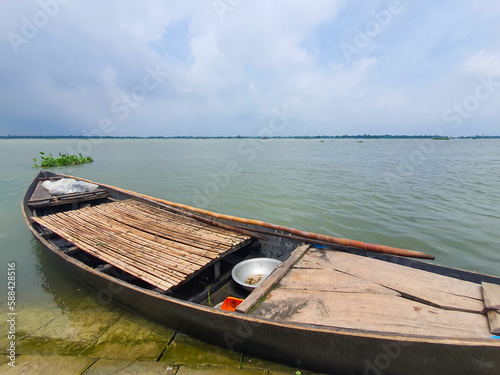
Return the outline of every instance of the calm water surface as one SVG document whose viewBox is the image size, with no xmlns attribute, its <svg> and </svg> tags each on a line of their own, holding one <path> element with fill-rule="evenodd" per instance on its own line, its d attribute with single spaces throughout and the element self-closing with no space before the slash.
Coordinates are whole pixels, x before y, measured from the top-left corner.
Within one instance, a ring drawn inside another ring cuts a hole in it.
<svg viewBox="0 0 500 375">
<path fill-rule="evenodd" d="M 32 159 L 41 151 L 56 153 L 80 149 L 94 157 L 94 163 L 77 167 L 58 168 L 54 171 L 78 176 L 178 202 L 210 209 L 217 212 L 262 220 L 335 236 L 428 252 L 436 255 L 436 263 L 500 276 L 500 140 L 456 140 L 444 141 L 422 140 L 255 140 L 236 139 L 230 140 L 117 140 L 103 140 L 98 144 L 81 140 L 0 140 L 0 244 L 4 265 L 0 265 L 0 279 L 6 281 L 7 261 L 16 261 L 18 274 L 18 305 L 53 303 L 81 285 L 56 267 L 45 255 L 26 227 L 21 214 L 21 200 L 25 190 L 38 171 L 32 167 Z M 5 302 L 7 293 L 2 281 L 0 301 Z"/>
</svg>

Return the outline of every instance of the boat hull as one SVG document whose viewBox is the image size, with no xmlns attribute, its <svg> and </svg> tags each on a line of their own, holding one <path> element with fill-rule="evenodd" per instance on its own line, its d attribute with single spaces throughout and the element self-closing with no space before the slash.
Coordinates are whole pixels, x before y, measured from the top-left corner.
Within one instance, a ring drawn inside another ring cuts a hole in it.
<svg viewBox="0 0 500 375">
<path fill-rule="evenodd" d="M 135 286 L 85 266 L 61 251 L 37 232 L 28 217 L 33 214 L 26 203 L 34 188 L 33 184 L 28 190 L 23 203 L 25 217 L 29 228 L 54 260 L 79 280 L 97 291 L 99 299 L 106 303 L 116 303 L 126 307 L 143 316 L 174 330 L 215 345 L 265 359 L 326 373 L 345 374 L 469 374 L 473 373 L 497 374 L 500 363 L 500 340 L 492 340 L 486 345 L 484 341 L 447 339 L 428 337 L 397 336 L 378 332 L 360 331 L 282 322 L 219 310 L 167 296 Z M 446 273 L 446 267 L 433 266 Z M 493 276 L 488 281 L 497 280 Z M 116 192 L 117 196 L 124 193 Z"/>
</svg>

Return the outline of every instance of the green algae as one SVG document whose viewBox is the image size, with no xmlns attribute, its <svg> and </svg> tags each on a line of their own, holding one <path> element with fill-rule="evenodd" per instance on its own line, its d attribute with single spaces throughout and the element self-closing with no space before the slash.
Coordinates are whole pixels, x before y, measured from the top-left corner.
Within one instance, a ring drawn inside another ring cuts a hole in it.
<svg viewBox="0 0 500 375">
<path fill-rule="evenodd" d="M 177 372 L 177 368 L 166 363 L 161 363 L 153 361 L 122 360 L 111 359 L 98 359 L 85 373 L 85 375 L 99 375 L 103 374 L 124 375 L 136 374 L 147 375 L 154 375 L 158 374 L 169 375 L 173 375 Z"/>
<path fill-rule="evenodd" d="M 26 355 L 21 355 L 16 358 L 16 366 L 12 367 L 7 364 L 0 366 L 0 373 L 5 374 L 77 374 L 81 374 L 95 362 L 95 359 L 82 357 L 54 356 Z"/>
<path fill-rule="evenodd" d="M 110 326 L 118 320 L 121 314 L 109 312 L 108 313 L 90 314 L 84 311 L 74 311 L 63 314 L 44 325 L 18 342 L 18 352 L 22 354 L 30 354 L 34 353 L 46 355 L 62 354 L 65 355 L 77 355 L 93 343 L 108 330 Z"/>
<path fill-rule="evenodd" d="M 232 368 L 213 366 L 195 366 L 189 365 L 189 366 L 181 366 L 176 375 L 233 375 L 237 374 L 242 375 L 267 375 L 267 370 L 263 369 L 258 370 L 254 369 L 250 369 L 236 370 Z"/>
<path fill-rule="evenodd" d="M 164 350 L 174 335 L 174 331 L 144 319 L 136 315 L 127 312 L 116 322 L 94 343 L 83 351 L 81 355 L 103 358 L 122 359 L 147 359 L 156 360 Z"/>
<path fill-rule="evenodd" d="M 226 366 L 236 369 L 240 369 L 240 353 L 230 351 L 226 349 L 214 346 L 181 334 L 176 334 L 175 338 L 169 345 L 160 360 L 178 365 L 183 364 L 197 365 L 199 366 L 216 364 L 220 366 Z"/>
</svg>

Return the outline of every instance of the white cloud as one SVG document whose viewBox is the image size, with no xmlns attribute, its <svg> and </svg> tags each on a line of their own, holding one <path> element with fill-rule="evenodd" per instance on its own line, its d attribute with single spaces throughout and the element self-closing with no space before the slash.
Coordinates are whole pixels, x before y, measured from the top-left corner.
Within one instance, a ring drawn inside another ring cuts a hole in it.
<svg viewBox="0 0 500 375">
<path fill-rule="evenodd" d="M 463 69 L 467 72 L 472 74 L 485 76 L 487 77 L 492 76 L 496 76 L 500 75 L 500 51 L 487 51 L 483 49 L 474 55 L 467 59 L 463 65 Z"/>
<path fill-rule="evenodd" d="M 426 133 L 442 120 L 442 112 L 456 101 L 464 98 L 471 90 L 470 75 L 500 75 L 500 48 L 496 36 L 500 7 L 489 8 L 461 3 L 452 8 L 438 4 L 424 6 L 419 3 L 404 3 L 403 11 L 348 64 L 342 56 L 340 46 L 345 36 L 372 19 L 371 11 L 386 8 L 386 3 L 366 3 L 324 0 L 310 1 L 261 0 L 227 3 L 234 4 L 221 20 L 210 1 L 187 0 L 180 2 L 153 0 L 138 2 L 114 0 L 94 5 L 74 1 L 60 7 L 59 12 L 15 53 L 6 35 L 9 31 L 22 35 L 23 17 L 30 19 L 40 8 L 37 2 L 8 2 L 0 6 L 0 27 L 3 37 L 0 41 L 0 111 L 0 134 L 9 132 L 38 133 L 40 128 L 36 113 L 47 112 L 46 130 L 76 134 L 96 127 L 102 116 L 117 116 L 110 109 L 112 102 L 142 83 L 148 67 L 160 66 L 168 75 L 127 118 L 120 120 L 115 134 L 164 135 L 187 134 L 257 134 L 274 109 L 293 102 L 299 113 L 288 131 L 299 134 L 365 133 L 367 128 L 376 133 L 388 132 L 386 124 L 408 123 L 408 133 Z M 486 118 L 484 133 L 497 133 L 493 125 L 488 126 L 488 118 L 498 118 L 500 111 L 488 107 L 488 112 L 476 114 Z"/>
</svg>

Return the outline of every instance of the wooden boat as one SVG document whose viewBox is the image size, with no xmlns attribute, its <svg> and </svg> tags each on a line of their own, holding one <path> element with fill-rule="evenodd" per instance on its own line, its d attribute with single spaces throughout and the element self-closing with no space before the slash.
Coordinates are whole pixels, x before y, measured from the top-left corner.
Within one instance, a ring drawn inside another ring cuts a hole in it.
<svg viewBox="0 0 500 375">
<path fill-rule="evenodd" d="M 69 177 L 43 171 L 35 179 L 24 196 L 23 209 L 28 227 L 54 258 L 71 273 L 106 297 L 170 328 L 207 342 L 263 358 L 320 372 L 342 374 L 498 374 L 500 366 L 499 314 L 500 308 L 500 278 L 441 266 L 400 256 L 369 251 L 348 245 L 398 253 L 397 249 L 370 246 L 353 241 L 343 242 L 331 237 L 307 233 L 268 224 L 211 213 L 101 184 L 92 192 L 52 196 L 42 185 L 43 181 Z M 231 268 L 242 260 L 256 257 L 269 257 L 282 260 L 280 266 L 249 294 L 231 280 Z M 213 306 L 230 296 L 244 299 L 234 312 L 221 310 Z M 422 253 L 409 252 L 422 257 Z"/>
</svg>

